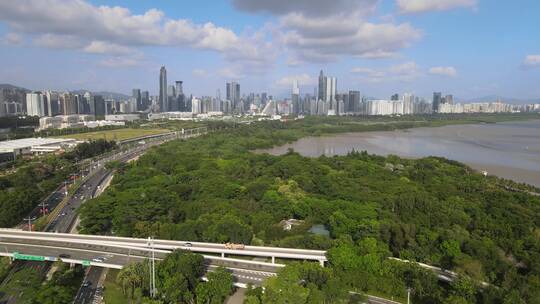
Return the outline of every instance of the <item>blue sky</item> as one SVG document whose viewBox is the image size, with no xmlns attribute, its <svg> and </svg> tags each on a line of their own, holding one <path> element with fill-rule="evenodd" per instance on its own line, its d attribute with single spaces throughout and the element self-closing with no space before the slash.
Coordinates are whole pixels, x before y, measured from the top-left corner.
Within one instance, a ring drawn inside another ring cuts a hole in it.
<svg viewBox="0 0 540 304">
<path fill-rule="evenodd" d="M 493 95 L 521 98 L 540 98 L 540 20 L 537 15 L 540 10 L 540 2 L 532 0 L 510 1 L 478 0 L 250 0 L 198 1 L 144 0 L 138 1 L 116 0 L 0 0 L 0 83 L 9 83 L 33 89 L 74 89 L 107 90 L 128 93 L 134 87 L 157 93 L 160 65 L 167 66 L 169 81 L 183 80 L 186 92 L 196 95 L 215 95 L 219 88 L 224 95 L 225 81 L 240 81 L 242 93 L 265 92 L 278 96 L 288 96 L 293 79 L 299 79 L 302 93 L 312 93 L 319 70 L 338 78 L 338 91 L 359 90 L 366 96 L 386 98 L 393 93 L 411 92 L 428 98 L 434 91 L 441 91 L 465 99 Z"/>
</svg>

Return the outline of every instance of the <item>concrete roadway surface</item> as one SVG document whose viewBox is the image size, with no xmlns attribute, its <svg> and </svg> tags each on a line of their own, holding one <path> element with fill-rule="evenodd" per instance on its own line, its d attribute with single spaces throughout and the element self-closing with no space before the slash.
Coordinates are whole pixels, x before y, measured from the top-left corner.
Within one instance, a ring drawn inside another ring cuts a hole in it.
<svg viewBox="0 0 540 304">
<path fill-rule="evenodd" d="M 102 288 L 98 286 L 97 282 L 98 283 L 102 274 L 103 269 L 98 267 L 90 267 L 88 271 L 79 290 L 78 291 L 73 303 L 80 304 L 88 304 L 93 303 L 94 299 L 95 299 L 97 290 Z"/>
<path fill-rule="evenodd" d="M 46 246 L 42 244 L 27 244 L 13 243 L 8 240 L 2 239 L 0 242 L 0 252 L 17 252 L 21 254 L 35 255 L 49 257 L 53 259 L 61 255 L 65 255 L 65 258 L 59 258 L 69 263 L 71 259 L 80 261 L 85 260 L 92 261 L 92 263 L 103 264 L 103 266 L 116 267 L 120 267 L 134 262 L 143 261 L 148 258 L 147 253 L 133 251 L 131 254 L 102 252 L 97 246 L 82 249 L 66 248 L 55 246 Z M 238 283 L 251 284 L 259 286 L 266 277 L 275 275 L 281 267 L 277 266 L 267 266 L 256 269 L 255 270 L 249 260 L 243 261 L 239 260 L 231 261 L 225 260 L 210 264 L 207 260 L 208 266 L 208 270 L 211 271 L 220 266 L 228 267 Z M 156 254 L 156 260 L 160 260 L 164 258 L 166 254 Z M 98 283 L 88 278 L 84 279 L 92 283 Z M 94 262 L 93 259 L 102 259 L 102 262 Z M 94 266 L 90 268 L 102 269 Z M 93 284 L 94 288 L 98 284 Z"/>
<path fill-rule="evenodd" d="M 155 145 L 158 145 L 166 141 L 149 142 L 143 145 L 138 145 L 130 150 L 117 153 L 114 155 L 103 158 L 90 164 L 85 171 L 94 174 L 86 180 L 70 199 L 63 209 L 58 213 L 58 217 L 53 220 L 46 229 L 50 232 L 56 231 L 69 233 L 77 217 L 76 211 L 84 201 L 94 196 L 98 186 L 110 172 L 104 168 L 104 164 L 109 161 L 115 160 L 123 162 L 141 155 L 149 148 Z M 65 186 L 60 186 L 44 200 L 47 209 L 52 210 L 60 203 L 65 196 Z M 17 266 L 19 270 L 24 267 L 33 267 L 36 265 L 48 269 L 47 264 L 42 262 L 25 262 L 19 261 L 20 266 Z M 38 218 L 41 214 L 42 206 L 36 206 L 29 215 L 30 218 Z M 16 298 L 10 298 L 6 299 L 0 295 L 0 304 L 9 304 L 16 303 Z M 23 221 L 18 227 L 27 227 L 27 222 Z M 8 276 L 1 285 L 5 285 L 9 280 L 11 276 Z M 95 268 L 94 272 L 98 272 L 101 274 L 102 268 Z M 93 296 L 95 289 L 92 293 L 89 297 Z M 91 276 L 89 280 L 94 279 Z M 11 273 L 16 272 L 12 270 Z"/>
</svg>

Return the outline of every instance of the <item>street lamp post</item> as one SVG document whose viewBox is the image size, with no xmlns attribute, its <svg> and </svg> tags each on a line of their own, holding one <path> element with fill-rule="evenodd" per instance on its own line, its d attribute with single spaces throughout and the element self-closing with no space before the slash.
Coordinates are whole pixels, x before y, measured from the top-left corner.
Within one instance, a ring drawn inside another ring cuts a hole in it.
<svg viewBox="0 0 540 304">
<path fill-rule="evenodd" d="M 151 250 L 151 259 L 149 264 L 151 264 L 149 266 L 151 270 L 150 277 L 151 275 L 150 282 L 150 295 L 153 299 L 156 295 L 157 291 L 155 281 L 155 258 L 154 245 L 153 238 L 149 237 L 148 240 L 148 245 Z"/>
<path fill-rule="evenodd" d="M 35 219 L 33 218 L 29 217 L 22 220 L 27 221 L 28 221 L 28 231 L 30 231 L 31 233 L 32 229 L 32 221 Z"/>
</svg>

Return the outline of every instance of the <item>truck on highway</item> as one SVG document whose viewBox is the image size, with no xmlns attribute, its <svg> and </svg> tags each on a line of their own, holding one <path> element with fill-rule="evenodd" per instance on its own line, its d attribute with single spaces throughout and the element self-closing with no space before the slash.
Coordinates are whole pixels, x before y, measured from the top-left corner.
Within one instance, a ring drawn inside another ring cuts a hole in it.
<svg viewBox="0 0 540 304">
<path fill-rule="evenodd" d="M 245 245 L 243 244 L 227 243 L 226 242 L 225 247 L 226 249 L 239 250 L 243 250 L 245 247 Z"/>
</svg>

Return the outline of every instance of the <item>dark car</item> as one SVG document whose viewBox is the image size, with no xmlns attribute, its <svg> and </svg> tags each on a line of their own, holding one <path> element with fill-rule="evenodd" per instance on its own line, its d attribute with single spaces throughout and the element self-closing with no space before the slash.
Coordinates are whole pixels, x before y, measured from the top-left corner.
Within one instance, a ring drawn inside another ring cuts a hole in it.
<svg viewBox="0 0 540 304">
<path fill-rule="evenodd" d="M 60 256 L 58 257 L 63 258 L 70 258 L 70 255 L 68 254 L 63 253 L 58 255 Z"/>
</svg>

